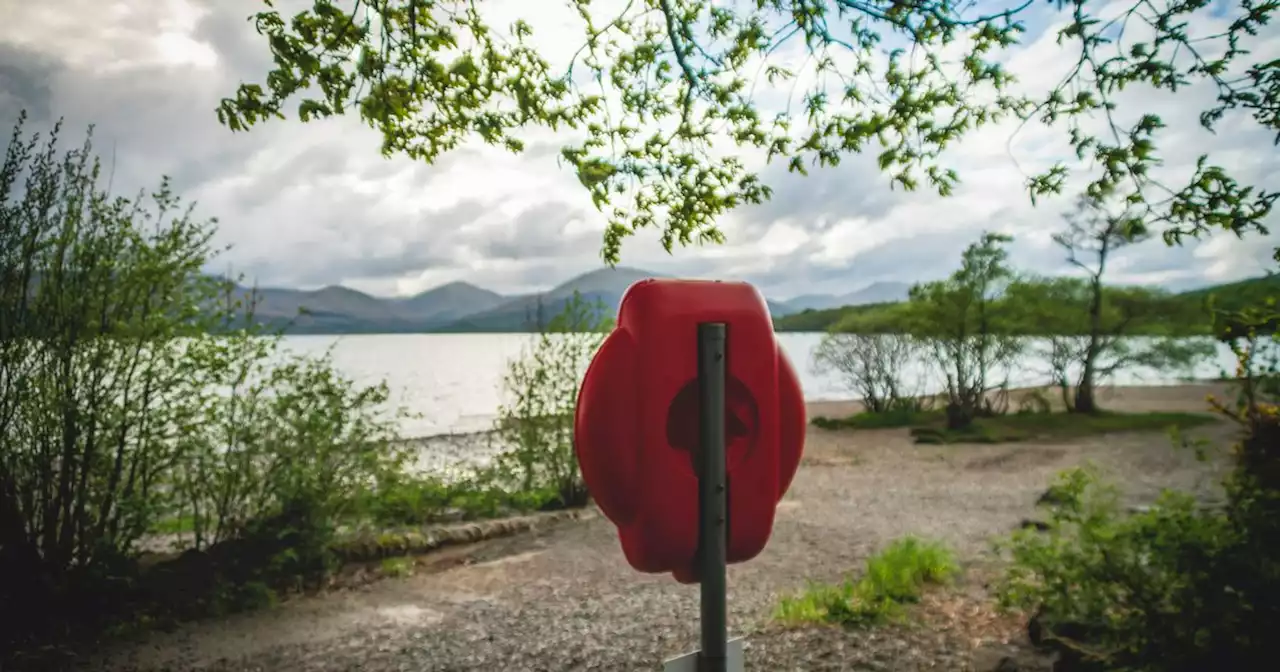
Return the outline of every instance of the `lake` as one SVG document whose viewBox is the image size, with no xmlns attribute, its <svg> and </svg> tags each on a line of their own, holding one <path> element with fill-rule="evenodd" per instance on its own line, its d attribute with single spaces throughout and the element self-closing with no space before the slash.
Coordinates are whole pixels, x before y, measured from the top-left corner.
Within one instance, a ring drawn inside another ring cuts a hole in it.
<svg viewBox="0 0 1280 672">
<path fill-rule="evenodd" d="M 501 381 L 508 359 L 518 356 L 533 337 L 526 334 L 390 334 L 386 335 L 296 336 L 285 337 L 285 345 L 291 351 L 318 355 L 331 348 L 336 367 L 360 384 L 374 384 L 385 379 L 390 388 L 394 404 L 404 406 L 422 417 L 405 420 L 401 429 L 406 438 L 489 429 L 501 399 Z M 834 374 L 813 371 L 812 353 L 823 335 L 819 333 L 782 333 L 777 337 L 799 376 L 807 401 L 851 399 L 855 397 Z M 1216 357 L 1190 372 L 1127 371 L 1110 382 L 1120 385 L 1153 385 L 1177 383 L 1188 374 L 1198 378 L 1209 378 L 1234 369 L 1234 360 L 1228 348 L 1220 344 Z M 1047 364 L 1032 353 L 1014 367 L 1010 382 L 1015 386 L 1041 385 L 1049 381 Z M 916 361 L 907 371 L 907 379 L 925 381 L 925 365 Z M 922 392 L 938 392 L 938 384 L 922 386 Z"/>
</svg>

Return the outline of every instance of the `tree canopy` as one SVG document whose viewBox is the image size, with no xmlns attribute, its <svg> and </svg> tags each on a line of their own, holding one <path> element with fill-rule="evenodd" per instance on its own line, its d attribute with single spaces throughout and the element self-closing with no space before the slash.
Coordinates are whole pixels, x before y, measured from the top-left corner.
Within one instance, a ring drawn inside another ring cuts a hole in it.
<svg viewBox="0 0 1280 672">
<path fill-rule="evenodd" d="M 716 218 L 737 206 L 767 200 L 772 189 L 761 177 L 758 155 L 803 174 L 810 166 L 835 167 L 849 154 L 874 153 L 891 186 L 950 194 L 962 178 L 943 152 L 971 131 L 1006 118 L 1051 125 L 1067 135 L 1079 163 L 1062 162 L 1026 179 L 1031 200 L 1069 190 L 1116 202 L 1174 242 L 1215 228 L 1241 233 L 1261 228 L 1278 195 L 1258 185 L 1241 184 L 1206 154 L 1177 184 L 1164 184 L 1157 176 L 1162 118 L 1152 113 L 1120 114 L 1120 92 L 1142 86 L 1172 93 L 1200 83 L 1217 91 L 1198 117 L 1210 131 L 1235 111 L 1280 137 L 1280 61 L 1253 61 L 1247 41 L 1269 24 L 1277 1 L 1135 0 L 1120 9 L 1096 0 L 1047 0 L 1067 21 L 1057 34 L 1063 58 L 1075 63 L 1066 77 L 1043 88 L 1017 86 L 1003 63 L 1026 33 L 1026 20 L 1037 2 L 1014 0 L 1002 9 L 960 0 L 567 0 L 579 19 L 581 46 L 567 63 L 553 63 L 525 20 L 500 27 L 474 0 L 319 0 L 290 15 L 266 0 L 267 8 L 251 17 L 275 58 L 263 82 L 245 83 L 217 109 L 221 122 L 236 131 L 291 113 L 303 121 L 354 113 L 383 135 L 382 152 L 432 161 L 472 138 L 520 152 L 533 128 L 567 131 L 560 153 L 608 221 L 601 256 L 616 263 L 623 239 L 643 227 L 658 227 L 665 247 L 724 240 Z M 1193 28 L 1227 11 L 1225 30 L 1209 35 Z M 801 53 L 799 68 L 785 55 Z"/>
</svg>

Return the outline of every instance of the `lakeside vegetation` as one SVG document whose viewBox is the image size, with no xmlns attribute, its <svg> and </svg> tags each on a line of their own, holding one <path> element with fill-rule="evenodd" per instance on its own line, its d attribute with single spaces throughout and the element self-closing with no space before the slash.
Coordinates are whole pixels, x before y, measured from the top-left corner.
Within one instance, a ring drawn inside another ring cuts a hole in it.
<svg viewBox="0 0 1280 672">
<path fill-rule="evenodd" d="M 1243 184 L 1205 155 L 1181 177 L 1163 169 L 1157 140 L 1166 123 L 1143 106 L 1122 118 L 1122 89 L 1191 94 L 1197 81 L 1213 90 L 1194 119 L 1211 131 L 1227 116 L 1280 138 L 1278 62 L 1250 62 L 1239 40 L 1269 29 L 1277 3 L 1138 2 L 1106 21 L 1086 2 L 1066 3 L 1058 60 L 1077 67 L 1050 90 L 1017 94 L 1002 60 L 1025 29 L 1016 8 L 982 17 L 948 3 L 639 3 L 630 17 L 587 19 L 590 45 L 579 73 L 621 89 L 620 106 L 553 73 L 517 22 L 515 40 L 496 40 L 478 11 L 441 18 L 431 3 L 356 2 L 350 11 L 320 0 L 291 18 L 270 7 L 256 18 L 275 56 L 265 85 L 247 84 L 220 106 L 221 120 L 236 130 L 283 114 L 292 98 L 303 120 L 353 112 L 384 134 L 383 151 L 433 161 L 471 135 L 519 151 L 519 130 L 535 124 L 586 131 L 561 153 L 609 220 L 602 256 L 616 262 L 622 239 L 647 225 L 661 229 L 663 244 L 722 241 L 716 217 L 769 197 L 770 187 L 722 141 L 723 131 L 799 171 L 870 151 L 894 184 L 950 195 L 961 181 L 939 158 L 973 129 L 1004 119 L 1039 120 L 1068 139 L 1084 165 L 1055 164 L 1027 180 L 1032 201 L 1079 188 L 1083 214 L 1062 233 L 1064 253 L 1094 258 L 1082 283 L 1026 282 L 1010 270 L 999 235 L 972 244 L 949 279 L 920 285 L 892 314 L 861 313 L 856 330 L 831 334 L 823 358 L 841 363 L 873 413 L 928 412 L 896 363 L 920 353 L 941 377 L 943 431 L 959 433 L 1013 416 L 999 403 L 1003 371 L 1025 344 L 1019 337 L 1064 306 L 1069 326 L 1050 328 L 1050 355 L 1067 420 L 1105 418 L 1092 390 L 1111 373 L 1141 361 L 1170 367 L 1194 353 L 1133 342 L 1143 311 L 1102 281 L 1107 251 L 1153 234 L 1173 244 L 1215 232 L 1252 237 L 1264 230 L 1278 196 L 1265 184 Z M 207 225 L 192 220 L 163 186 L 154 198 L 116 199 L 100 189 L 90 154 L 33 153 L 18 137 L 6 156 L 0 216 L 0 386 L 0 632 L 27 645 L 268 603 L 280 592 L 317 584 L 332 570 L 338 521 L 404 517 L 520 494 L 511 506 L 558 506 L 583 499 L 563 458 L 565 393 L 559 386 L 522 395 L 545 368 L 571 373 L 578 348 L 561 357 L 532 345 L 506 383 L 516 393 L 501 428 L 527 444 L 459 489 L 406 475 L 393 428 L 379 418 L 386 390 L 353 386 L 321 358 L 266 365 L 276 340 L 237 333 L 215 337 L 191 330 L 208 302 L 238 300 L 222 286 L 191 279 L 210 256 Z M 1206 511 L 1188 496 L 1169 495 L 1148 513 L 1128 514 L 1087 471 L 1068 472 L 1053 486 L 1046 532 L 1018 532 L 1002 548 L 1010 567 L 996 589 L 1002 605 L 1033 615 L 1038 641 L 1060 651 L 1059 670 L 1256 669 L 1275 654 L 1280 618 L 1280 383 L 1274 358 L 1275 295 L 1263 292 L 1233 310 L 1214 311 L 1215 330 L 1237 352 L 1236 399 L 1215 400 L 1214 410 L 1239 425 L 1223 509 Z M 877 557 L 848 588 L 805 596 L 781 615 L 844 623 L 879 623 L 951 573 L 947 553 L 904 543 Z M 758 109 L 745 82 L 792 36 L 816 54 L 795 72 L 770 65 L 769 80 L 851 80 L 842 92 L 812 89 L 792 122 Z M 195 547 L 173 560 L 146 566 L 135 545 L 156 522 L 188 518 Z M 878 53 L 889 32 L 908 34 L 925 65 Z M 1187 33 L 1225 12 L 1218 36 Z M 963 71 L 946 71 L 942 51 L 959 49 Z M 1032 304 L 1009 303 L 1018 290 Z M 837 46 L 852 58 L 826 57 Z"/>
<path fill-rule="evenodd" d="M 492 463 L 459 474 L 414 472 L 412 446 L 398 435 L 398 421 L 410 411 L 390 407 L 386 384 L 361 386 L 344 377 L 327 356 L 294 356 L 282 347 L 280 334 L 250 326 L 257 294 L 203 272 L 215 259 L 213 222 L 197 219 L 163 179 L 155 191 L 125 198 L 109 192 L 90 138 L 64 152 L 59 129 L 27 135 L 24 115 L 14 127 L 0 170 L 0 605 L 0 666 L 38 667 L 91 640 L 274 604 L 281 595 L 322 588 L 342 564 L 429 551 L 452 540 L 475 541 L 477 532 L 422 531 L 422 526 L 584 506 L 587 499 L 572 451 L 571 422 L 578 372 L 603 337 L 597 309 L 575 295 L 509 368 L 496 432 L 507 447 Z M 513 521 L 481 528 L 494 535 L 524 529 Z"/>
<path fill-rule="evenodd" d="M 1180 336 L 1191 337 L 1212 335 L 1214 310 L 1239 311 L 1249 306 L 1262 305 L 1266 299 L 1280 294 L 1280 275 L 1268 275 L 1235 282 L 1213 285 L 1177 293 L 1142 287 L 1108 286 L 1106 292 L 1117 301 L 1124 301 L 1139 323 L 1134 325 L 1129 333 L 1134 336 Z M 774 319 L 775 330 L 781 332 L 827 332 L 864 333 L 871 328 L 909 330 L 910 326 L 901 316 L 903 302 L 890 302 L 816 310 L 807 310 Z M 1035 322 L 1029 322 L 1022 327 L 1021 334 L 1028 336 L 1065 335 Z M 1028 279 L 1023 281 L 1029 291 L 1055 291 L 1053 279 Z M 1019 298 L 1012 298 L 1013 305 L 1018 305 Z"/>
<path fill-rule="evenodd" d="M 948 584 L 960 569 L 952 553 L 941 545 L 909 537 L 895 541 L 867 560 L 862 575 L 856 580 L 850 578 L 837 585 L 812 584 L 799 594 L 781 598 L 775 610 L 774 617 L 786 624 L 827 623 L 858 627 L 870 627 L 904 619 L 904 606 L 917 602 L 927 588 Z"/>
<path fill-rule="evenodd" d="M 1190 429 L 1219 421 L 1210 413 L 1151 412 L 1139 413 L 1100 412 L 1088 414 L 1052 413 L 1033 403 L 1016 412 L 975 419 L 969 426 L 958 429 L 947 429 L 945 412 L 935 410 L 910 412 L 883 413 L 865 412 L 842 418 L 815 417 L 811 424 L 829 430 L 852 429 L 879 429 L 908 428 L 918 444 L 966 443 L 981 444 L 1050 440 L 1059 441 L 1106 433 L 1181 430 Z"/>
</svg>

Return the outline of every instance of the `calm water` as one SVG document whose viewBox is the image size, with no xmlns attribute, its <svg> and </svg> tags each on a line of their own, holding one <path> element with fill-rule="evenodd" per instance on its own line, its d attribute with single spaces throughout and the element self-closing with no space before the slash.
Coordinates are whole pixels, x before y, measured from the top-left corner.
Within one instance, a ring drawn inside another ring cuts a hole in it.
<svg viewBox="0 0 1280 672">
<path fill-rule="evenodd" d="M 391 335 L 295 336 L 286 338 L 286 347 L 297 352 L 320 354 L 331 347 L 334 362 L 346 375 L 365 385 L 386 380 L 391 390 L 393 403 L 405 406 L 422 417 L 406 420 L 402 429 L 405 436 L 418 437 L 454 432 L 470 432 L 489 428 L 501 399 L 500 383 L 508 359 L 517 356 L 531 337 L 523 334 L 399 334 Z M 778 335 L 783 348 L 799 374 L 807 401 L 854 398 L 837 376 L 813 371 L 812 353 L 822 337 L 817 333 L 789 333 Z M 1163 372 L 1136 370 L 1117 377 L 1113 382 L 1120 385 L 1171 384 L 1186 376 L 1212 377 L 1234 368 L 1230 351 L 1221 346 L 1215 360 L 1198 366 L 1194 372 Z M 1016 386 L 1039 385 L 1048 381 L 1047 364 L 1031 354 L 1013 370 L 1010 381 Z M 925 367 L 916 362 L 906 373 L 911 380 L 926 381 Z M 923 392 L 938 392 L 937 385 L 921 385 Z"/>
</svg>

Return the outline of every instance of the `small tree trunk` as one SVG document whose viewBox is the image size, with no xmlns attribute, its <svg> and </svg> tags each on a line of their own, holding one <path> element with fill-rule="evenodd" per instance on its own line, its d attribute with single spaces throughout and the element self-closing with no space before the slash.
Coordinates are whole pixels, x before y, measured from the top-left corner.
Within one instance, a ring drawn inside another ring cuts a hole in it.
<svg viewBox="0 0 1280 672">
<path fill-rule="evenodd" d="M 1098 411 L 1095 399 L 1092 371 L 1086 370 L 1086 374 L 1082 376 L 1080 384 L 1077 388 L 1075 394 L 1074 405 L 1071 411 L 1075 412 L 1092 414 Z"/>
<path fill-rule="evenodd" d="M 1076 390 L 1074 412 L 1093 414 L 1098 411 L 1094 394 L 1096 364 L 1102 347 L 1102 295 L 1104 290 L 1101 280 L 1101 270 L 1093 276 L 1091 283 L 1091 297 L 1089 309 L 1090 327 L 1089 340 L 1084 359 L 1082 373 Z M 1105 247 L 1102 259 L 1105 264 Z"/>
<path fill-rule="evenodd" d="M 946 413 L 947 428 L 950 430 L 956 430 L 966 428 L 972 423 L 974 416 L 973 409 L 962 403 L 949 403 L 945 409 Z"/>
</svg>

